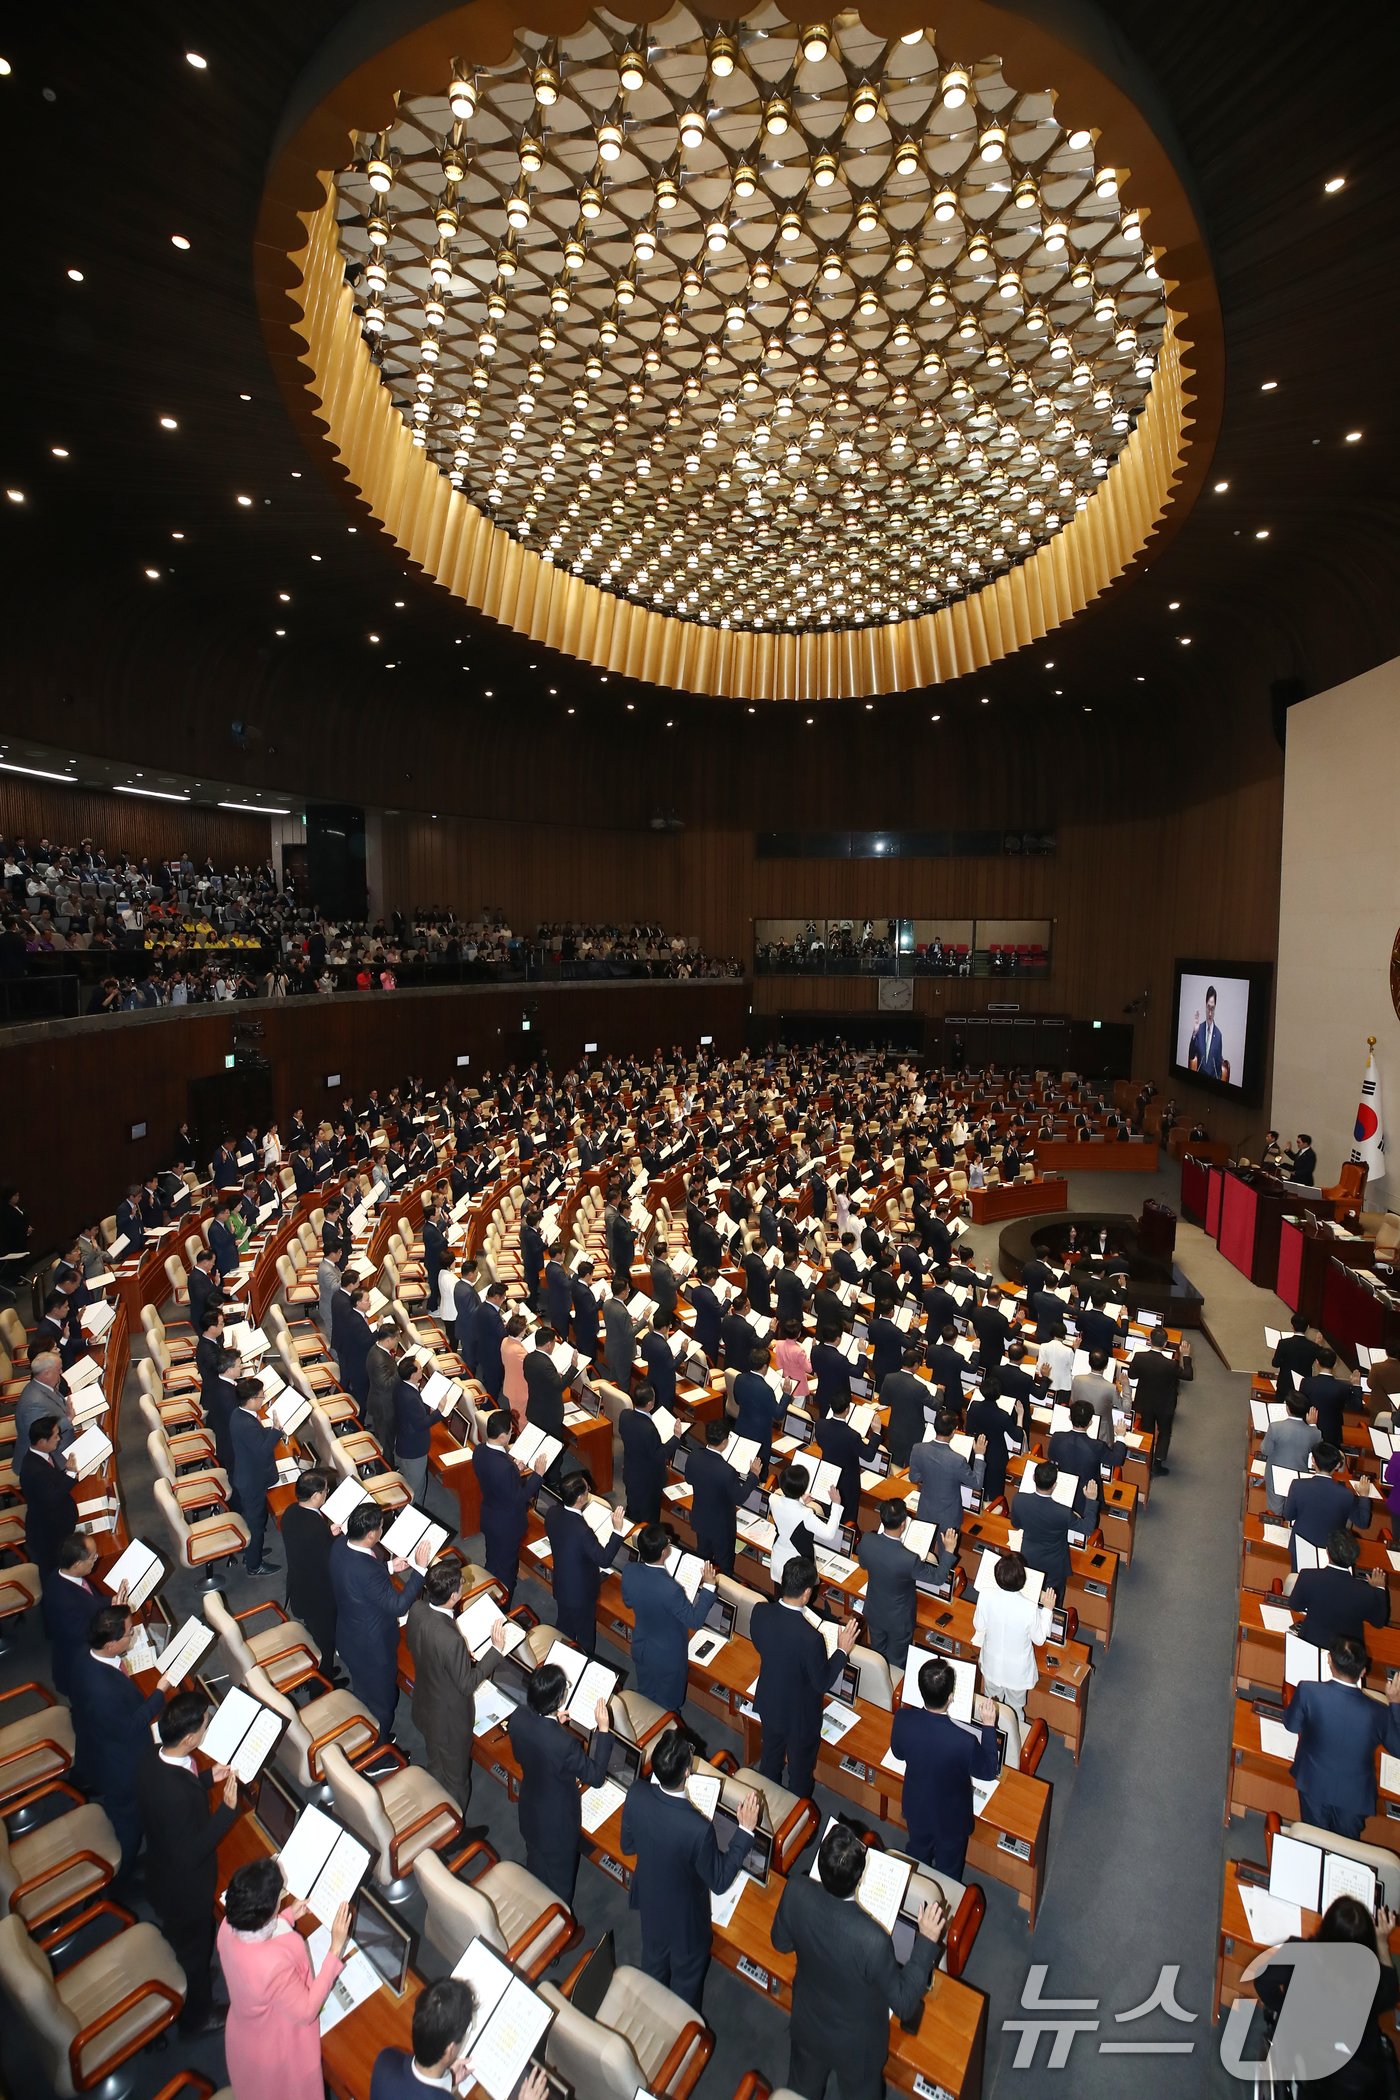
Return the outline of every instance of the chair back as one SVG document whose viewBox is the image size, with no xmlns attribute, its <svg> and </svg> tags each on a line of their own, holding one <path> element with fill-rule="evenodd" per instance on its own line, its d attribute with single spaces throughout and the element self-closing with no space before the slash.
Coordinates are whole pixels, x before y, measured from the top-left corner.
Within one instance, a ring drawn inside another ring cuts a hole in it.
<svg viewBox="0 0 1400 2100">
<path fill-rule="evenodd" d="M 0 1333 L 13 1359 L 23 1355 L 28 1347 L 26 1331 L 13 1306 L 8 1306 L 0 1310 Z"/>
<path fill-rule="evenodd" d="M 377 1789 L 353 1768 L 339 1747 L 333 1743 L 326 1745 L 321 1754 L 322 1770 L 331 1788 L 336 1814 L 349 1830 L 376 1855 L 376 1876 L 381 1882 L 388 1883 L 395 1878 L 391 1859 L 394 1831 Z"/>
<path fill-rule="evenodd" d="M 0 1919 L 0 1988 L 11 2006 L 17 2009 L 28 2030 L 43 2073 L 52 2092 L 66 2100 L 75 2093 L 69 2058 L 70 2045 L 80 2025 L 55 1988 L 52 1967 L 43 1951 L 30 1938 L 19 1918 L 11 1913 Z"/>
<path fill-rule="evenodd" d="M 279 1281 L 285 1291 L 290 1292 L 297 1286 L 297 1275 L 294 1265 L 286 1251 L 276 1256 L 276 1269 Z"/>
<path fill-rule="evenodd" d="M 424 1932 L 431 1945 L 450 1964 L 455 1964 L 472 1940 L 480 1936 L 496 1951 L 504 1956 L 508 1949 L 492 1904 L 481 1890 L 454 1877 L 438 1854 L 426 1849 L 414 1859 L 413 1869 L 425 1898 Z"/>
<path fill-rule="evenodd" d="M 149 1392 L 143 1385 L 139 1398 L 139 1408 L 148 1430 L 157 1434 L 164 1440 L 164 1425 L 158 1407 L 151 1397 Z"/>
<path fill-rule="evenodd" d="M 256 1658 L 243 1635 L 240 1623 L 229 1610 L 222 1593 L 210 1590 L 202 1599 L 204 1618 L 217 1635 L 229 1662 L 231 1676 L 240 1684 L 244 1684 L 249 1674 L 256 1666 Z"/>
<path fill-rule="evenodd" d="M 156 1429 L 147 1437 L 147 1450 L 155 1477 L 173 1485 L 177 1477 L 164 1432 Z"/>
<path fill-rule="evenodd" d="M 141 1312 L 141 1323 L 148 1340 L 158 1340 L 164 1345 L 166 1341 L 166 1332 L 164 1324 L 155 1306 L 145 1306 Z"/>
<path fill-rule="evenodd" d="M 857 1642 L 850 1653 L 850 1660 L 859 1669 L 859 1697 L 867 1703 L 884 1711 L 892 1711 L 894 1706 L 894 1679 L 889 1661 L 875 1649 Z"/>
<path fill-rule="evenodd" d="M 751 1614 L 754 1606 L 764 1601 L 760 1593 L 722 1573 L 716 1575 L 716 1587 L 718 1596 L 725 1601 L 734 1605 L 736 1614 L 735 1634 L 748 1640 Z"/>
<path fill-rule="evenodd" d="M 160 1381 L 158 1370 L 152 1363 L 144 1359 L 138 1359 L 135 1368 L 141 1395 L 141 1403 L 144 1414 L 147 1401 L 155 1408 L 155 1418 L 158 1423 L 161 1419 L 159 1412 L 159 1403 L 163 1396 L 163 1388 Z"/>
<path fill-rule="evenodd" d="M 632 2100 L 639 2088 L 646 2090 L 646 2078 L 631 2046 L 625 2037 L 578 2011 L 553 1985 L 541 1984 L 540 1993 L 556 2012 L 544 2045 L 547 2061 L 573 2089 L 575 2100 Z"/>
</svg>

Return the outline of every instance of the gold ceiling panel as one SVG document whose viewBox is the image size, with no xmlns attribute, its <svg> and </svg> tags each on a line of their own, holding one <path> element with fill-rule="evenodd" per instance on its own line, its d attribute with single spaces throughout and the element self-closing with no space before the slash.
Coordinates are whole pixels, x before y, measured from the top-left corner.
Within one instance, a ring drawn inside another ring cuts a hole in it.
<svg viewBox="0 0 1400 2100">
<path fill-rule="evenodd" d="M 314 409 L 349 479 L 406 553 L 464 601 L 543 644 L 619 673 L 685 689 L 752 699 L 856 696 L 940 682 L 986 666 L 1072 617 L 1140 555 L 1181 481 L 1189 421 L 1176 256 L 1210 323 L 1214 293 L 1167 157 L 1148 158 L 1164 204 L 1137 203 L 1115 143 L 1084 120 L 1083 63 L 1065 58 L 1073 109 L 1004 15 L 995 20 L 1012 57 L 968 57 L 965 38 L 995 11 L 967 6 L 935 37 L 848 13 L 798 32 L 770 5 L 721 32 L 680 7 L 642 29 L 609 12 L 531 30 L 465 10 L 370 64 L 292 140 L 263 219 L 283 222 L 309 146 L 324 202 L 297 212 L 304 232 L 290 289 Z M 324 167 L 324 142 L 345 140 L 339 169 Z M 1103 81 L 1105 114 L 1133 110 Z M 343 133 L 352 106 L 375 127 Z M 269 272 L 264 309 L 282 304 Z"/>
</svg>

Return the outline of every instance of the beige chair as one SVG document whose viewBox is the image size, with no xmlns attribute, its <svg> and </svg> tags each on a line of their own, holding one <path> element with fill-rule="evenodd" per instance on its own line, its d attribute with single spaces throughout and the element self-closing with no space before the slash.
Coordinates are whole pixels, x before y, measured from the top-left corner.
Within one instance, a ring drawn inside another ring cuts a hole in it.
<svg viewBox="0 0 1400 2100">
<path fill-rule="evenodd" d="M 633 2100 L 639 2088 L 666 2100 L 686 2100 L 714 2049 L 714 2036 L 686 2002 L 635 1967 L 618 1966 L 594 2018 L 576 2011 L 565 1994 L 545 1982 L 539 1992 L 556 2013 L 545 2043 L 546 2060 L 571 2086 L 576 2100 Z"/>
<path fill-rule="evenodd" d="M 209 1590 L 202 1599 L 203 1617 L 218 1635 L 235 1681 L 245 1683 L 249 1672 L 258 1667 L 280 1692 L 289 1693 L 310 1678 L 319 1678 L 319 1650 L 307 1629 L 271 1601 L 237 1612 L 230 1611 L 221 1591 Z M 270 1615 L 274 1623 L 261 1632 L 246 1631 L 244 1622 Z"/>
<path fill-rule="evenodd" d="M 135 1370 L 143 1405 L 149 1401 L 163 1430 L 172 1436 L 203 1430 L 203 1418 L 197 1390 L 190 1388 L 167 1395 L 161 1379 L 157 1363 L 152 1357 L 137 1360 Z"/>
<path fill-rule="evenodd" d="M 736 1807 L 749 1790 L 758 1791 L 763 1805 L 763 1820 L 774 1836 L 774 1865 L 785 1875 L 818 1830 L 821 1818 L 814 1801 L 799 1796 L 752 1768 L 742 1767 L 723 1778 L 722 1793 L 727 1804 Z"/>
<path fill-rule="evenodd" d="M 10 1814 L 19 1798 L 57 1778 L 71 1767 L 74 1751 L 74 1737 L 69 1709 L 47 1688 L 31 1681 L 0 1694 L 0 1814 Z M 10 1720 L 2 1718 L 6 1704 L 29 1696 L 38 1701 L 37 1709 Z"/>
<path fill-rule="evenodd" d="M 169 1440 L 159 1431 L 152 1431 L 147 1440 L 147 1450 L 155 1476 L 168 1483 L 187 1522 L 197 1520 L 200 1516 L 227 1508 L 230 1494 L 228 1476 L 223 1469 L 213 1466 L 185 1475 L 177 1474 Z"/>
<path fill-rule="evenodd" d="M 374 1876 L 391 1903 L 405 1902 L 412 1889 L 406 1873 L 422 1853 L 442 1848 L 460 1835 L 464 1817 L 448 1793 L 423 1767 L 408 1765 L 391 1772 L 376 1785 L 354 1769 L 338 1745 L 331 1742 L 321 1752 L 322 1771 L 331 1790 L 336 1816 L 374 1853 Z"/>
<path fill-rule="evenodd" d="M 170 1286 L 172 1299 L 178 1305 L 188 1305 L 189 1300 L 188 1285 L 188 1273 L 184 1264 L 176 1254 L 165 1256 L 164 1269 Z"/>
<path fill-rule="evenodd" d="M 541 1882 L 518 1863 L 500 1861 L 492 1849 L 479 1839 L 449 1863 L 433 1851 L 420 1853 L 413 1868 L 426 1903 L 424 1930 L 429 1943 L 453 1966 L 473 1939 L 480 1937 L 534 1981 L 577 1940 L 579 1929 L 569 1909 Z M 467 1862 L 483 1859 L 488 1863 L 470 1882 L 460 1877 Z"/>
<path fill-rule="evenodd" d="M 194 1336 L 186 1334 L 172 1336 L 155 1306 L 145 1306 L 141 1312 L 141 1324 L 149 1346 L 154 1338 L 166 1349 L 173 1366 L 183 1365 L 193 1360 L 196 1345 Z"/>
<path fill-rule="evenodd" d="M 12 1837 L 0 1821 L 0 1914 L 14 1913 L 32 1931 L 91 1899 L 113 1880 L 120 1862 L 121 1846 L 104 1811 L 64 1782 L 57 1782 L 43 1793 L 66 1795 L 74 1805 L 68 1811 L 41 1824 L 25 1835 Z"/>
<path fill-rule="evenodd" d="M 936 1900 L 944 1904 L 948 1917 L 948 1927 L 938 1968 L 955 1978 L 962 1976 L 986 1909 L 984 1893 L 976 1884 L 968 1884 L 911 1859 L 912 1872 L 910 1877 L 907 1901 L 909 1908 Z M 895 1856 L 905 1858 L 910 1856 L 896 1851 Z"/>
<path fill-rule="evenodd" d="M 351 1763 L 357 1765 L 373 1757 L 379 1748 L 379 1725 L 369 1711 L 346 1689 L 337 1688 L 297 1706 L 276 1688 L 261 1669 L 254 1667 L 247 1672 L 243 1689 L 282 1716 L 286 1725 L 273 1755 L 275 1762 L 302 1792 L 321 1789 L 329 1794 L 320 1755 L 329 1743 L 337 1743 Z"/>
<path fill-rule="evenodd" d="M 327 1363 L 331 1360 L 328 1345 L 318 1326 L 310 1321 L 289 1321 L 282 1306 L 273 1303 L 268 1309 L 265 1319 L 275 1343 L 280 1335 L 288 1338 L 292 1355 L 303 1364 Z"/>
<path fill-rule="evenodd" d="M 850 1654 L 850 1662 L 857 1667 L 859 1674 L 859 1696 L 864 1702 L 886 1711 L 893 1711 L 895 1686 L 898 1680 L 887 1659 L 874 1649 L 857 1642 Z"/>
<path fill-rule="evenodd" d="M 752 1609 L 758 1604 L 766 1601 L 761 1593 L 725 1574 L 718 1573 L 716 1579 L 716 1589 L 718 1597 L 736 1608 L 735 1633 L 739 1638 L 748 1639 Z"/>
<path fill-rule="evenodd" d="M 276 1270 L 286 1303 L 293 1306 L 304 1305 L 315 1305 L 320 1297 L 315 1281 L 305 1282 L 299 1279 L 296 1269 L 289 1255 L 284 1252 L 276 1257 Z"/>
<path fill-rule="evenodd" d="M 157 1478 L 152 1485 L 157 1506 L 169 1532 L 180 1566 L 201 1574 L 206 1589 L 217 1586 L 216 1566 L 242 1555 L 248 1544 L 248 1529 L 242 1518 L 228 1510 L 188 1524 L 169 1481 Z"/>
<path fill-rule="evenodd" d="M 38 1603 L 42 1586 L 42 1577 L 39 1569 L 33 1562 L 23 1561 L 0 1568 L 0 1658 L 9 1652 L 10 1644 L 4 1632 L 10 1621 L 16 1620 Z M 4 1545 L 3 1530 L 19 1519 L 0 1520 L 0 1545 Z M 23 1528 L 20 1524 L 20 1537 L 16 1544 L 22 1546 Z"/>
<path fill-rule="evenodd" d="M 155 1925 L 132 1922 L 130 1914 L 102 1898 L 57 1934 L 33 1941 L 17 1915 L 0 1918 L 0 1989 L 27 2029 L 49 2091 L 63 2100 L 94 2089 L 171 2025 L 183 2007 L 186 1977 Z M 103 1912 L 118 1918 L 126 1928 L 56 1975 L 46 1951 L 82 1921 Z"/>
<path fill-rule="evenodd" d="M 1359 1214 L 1360 1228 L 1363 1234 L 1375 1238 L 1374 1258 L 1393 1263 L 1400 1248 L 1400 1213 L 1393 1211 L 1378 1212 L 1364 1211 Z"/>
<path fill-rule="evenodd" d="M 216 1441 L 212 1432 L 202 1427 L 195 1429 L 172 1429 L 159 1405 L 151 1398 L 148 1390 L 142 1387 L 139 1406 L 148 1431 L 162 1439 L 168 1452 L 172 1471 L 188 1468 L 208 1468 L 214 1464 L 217 1454 Z"/>
</svg>

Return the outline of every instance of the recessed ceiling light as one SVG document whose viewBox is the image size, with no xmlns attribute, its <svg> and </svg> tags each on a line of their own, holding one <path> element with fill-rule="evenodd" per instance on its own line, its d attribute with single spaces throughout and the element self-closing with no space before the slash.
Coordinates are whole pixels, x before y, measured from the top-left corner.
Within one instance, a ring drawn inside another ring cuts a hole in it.
<svg viewBox="0 0 1400 2100">
<path fill-rule="evenodd" d="M 557 696 L 557 688 L 550 688 L 549 691 L 550 696 Z"/>
<path fill-rule="evenodd" d="M 1176 600 L 1168 602 L 1168 609 L 1174 611 L 1180 608 L 1181 601 L 1174 601 Z"/>
<path fill-rule="evenodd" d="M 174 530 L 171 534 L 172 539 L 179 541 L 183 541 L 185 537 L 184 531 Z"/>
<path fill-rule="evenodd" d="M 1351 431 L 1345 434 L 1345 442 L 1349 444 L 1357 443 L 1362 440 L 1363 434 L 1360 430 L 1355 431 Z"/>
<path fill-rule="evenodd" d="M 253 499 L 248 494 L 239 494 L 236 499 L 239 506 L 244 507 L 251 507 Z"/>
<path fill-rule="evenodd" d="M 372 632 L 368 634 L 368 641 L 372 644 L 376 644 L 380 641 L 380 637 L 378 633 Z"/>
<path fill-rule="evenodd" d="M 190 798 L 185 792 L 177 793 L 114 783 L 114 792 L 179 802 L 188 802 Z"/>
<path fill-rule="evenodd" d="M 983 706 L 990 704 L 989 696 L 981 696 L 981 703 Z"/>
<path fill-rule="evenodd" d="M 5 490 L 8 500 L 15 504 L 22 504 L 26 500 L 25 493 L 21 490 L 12 487 Z"/>
<path fill-rule="evenodd" d="M 1180 636 L 1178 639 L 1181 646 L 1191 646 L 1191 636 Z"/>
<path fill-rule="evenodd" d="M 1063 696 L 1063 689 L 1057 688 L 1054 691 L 1054 696 L 1059 697 Z"/>
<path fill-rule="evenodd" d="M 1278 383 L 1276 380 L 1267 380 L 1261 384 L 1261 391 L 1272 391 L 1277 389 Z"/>
<path fill-rule="evenodd" d="M 319 554 L 313 553 L 310 557 L 313 562 L 321 562 L 322 558 Z"/>
<path fill-rule="evenodd" d="M 59 446 L 50 447 L 52 456 L 58 459 L 66 459 L 70 456 L 67 448 Z"/>
<path fill-rule="evenodd" d="M 567 714 L 571 716 L 575 714 L 575 709 L 571 706 L 566 710 Z"/>
<path fill-rule="evenodd" d="M 38 768 L 30 767 L 7 761 L 0 761 L 0 770 L 49 780 L 60 781 L 66 784 L 75 784 L 74 775 L 54 772 Z M 70 760 L 70 765 L 75 762 Z"/>
<path fill-rule="evenodd" d="M 634 711 L 634 703 L 626 703 L 626 711 Z"/>
<path fill-rule="evenodd" d="M 279 602 L 287 603 L 291 602 L 290 593 L 284 591 L 278 593 Z"/>
<path fill-rule="evenodd" d="M 937 723 L 941 721 L 941 714 L 935 714 L 930 717 L 930 722 Z"/>
<path fill-rule="evenodd" d="M 812 726 L 814 721 L 814 717 L 806 717 L 806 726 Z"/>
<path fill-rule="evenodd" d="M 1332 195 L 1340 191 L 1345 185 L 1347 177 L 1338 175 L 1328 179 L 1324 185 L 1325 194 Z"/>
<path fill-rule="evenodd" d="M 144 571 L 147 578 L 153 580 L 159 580 L 161 572 L 158 568 L 151 566 L 147 566 Z"/>
<path fill-rule="evenodd" d="M 291 478 L 297 479 L 302 478 L 301 470 L 292 470 Z"/>
<path fill-rule="evenodd" d="M 749 706 L 746 711 L 751 715 L 756 713 L 755 707 Z"/>
<path fill-rule="evenodd" d="M 67 275 L 69 280 L 75 283 L 80 283 L 84 281 L 84 274 L 82 270 L 76 267 L 70 267 L 67 271 Z"/>
<path fill-rule="evenodd" d="M 1145 683 L 1146 679 L 1144 675 L 1140 674 L 1136 677 L 1136 682 L 1141 683 Z"/>
<path fill-rule="evenodd" d="M 280 638 L 285 636 L 286 632 L 285 628 L 279 628 L 275 630 L 275 636 Z"/>
<path fill-rule="evenodd" d="M 1257 540 L 1267 539 L 1270 535 L 1269 528 L 1261 528 L 1256 530 L 1255 536 Z"/>
<path fill-rule="evenodd" d="M 173 234 L 170 241 L 178 250 L 185 251 L 189 250 L 191 245 L 189 238 L 180 234 Z"/>
<path fill-rule="evenodd" d="M 1046 661 L 1044 668 L 1048 671 L 1054 669 L 1054 660 Z"/>
<path fill-rule="evenodd" d="M 1219 480 L 1214 485 L 1214 493 L 1223 493 L 1228 491 L 1230 485 L 1228 480 Z"/>
<path fill-rule="evenodd" d="M 0 77 L 6 77 L 10 76 L 12 69 L 11 63 L 7 58 L 0 57 Z"/>
<path fill-rule="evenodd" d="M 600 682 L 606 683 L 608 680 L 607 674 L 603 674 L 601 677 Z"/>
<path fill-rule="evenodd" d="M 485 689 L 484 697 L 491 698 L 495 697 L 493 689 Z"/>
<path fill-rule="evenodd" d="M 169 415 L 162 415 L 159 419 L 160 427 L 167 430 L 174 430 L 178 428 L 178 424 L 177 419 Z"/>
<path fill-rule="evenodd" d="M 873 711 L 873 703 L 868 701 L 865 705 L 865 711 Z"/>
<path fill-rule="evenodd" d="M 188 51 L 185 55 L 186 61 L 191 67 L 199 71 L 207 70 L 208 61 L 203 55 L 194 51 Z"/>
<path fill-rule="evenodd" d="M 240 392 L 239 399 L 244 402 L 251 402 L 252 398 L 251 394 L 246 392 Z"/>
<path fill-rule="evenodd" d="M 394 601 L 395 609 L 403 609 L 406 601 Z"/>
<path fill-rule="evenodd" d="M 219 801 L 218 807 L 246 811 L 261 815 L 287 815 L 292 813 L 288 808 L 278 806 L 249 804 L 233 801 Z"/>
<path fill-rule="evenodd" d="M 670 729 L 674 727 L 674 722 L 671 720 L 667 720 L 665 726 Z"/>
</svg>

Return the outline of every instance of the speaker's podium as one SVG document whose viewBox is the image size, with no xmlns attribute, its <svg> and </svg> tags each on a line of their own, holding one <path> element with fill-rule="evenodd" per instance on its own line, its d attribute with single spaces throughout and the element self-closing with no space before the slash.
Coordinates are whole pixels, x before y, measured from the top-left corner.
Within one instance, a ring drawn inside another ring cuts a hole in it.
<svg viewBox="0 0 1400 2100">
<path fill-rule="evenodd" d="M 1254 1283 L 1272 1291 L 1277 1286 L 1283 1217 L 1308 1213 L 1331 1216 L 1332 1203 L 1321 1191 L 1289 1182 L 1258 1168 L 1230 1166 L 1220 1171 L 1220 1195 L 1217 1243 L 1221 1254 Z"/>
</svg>

